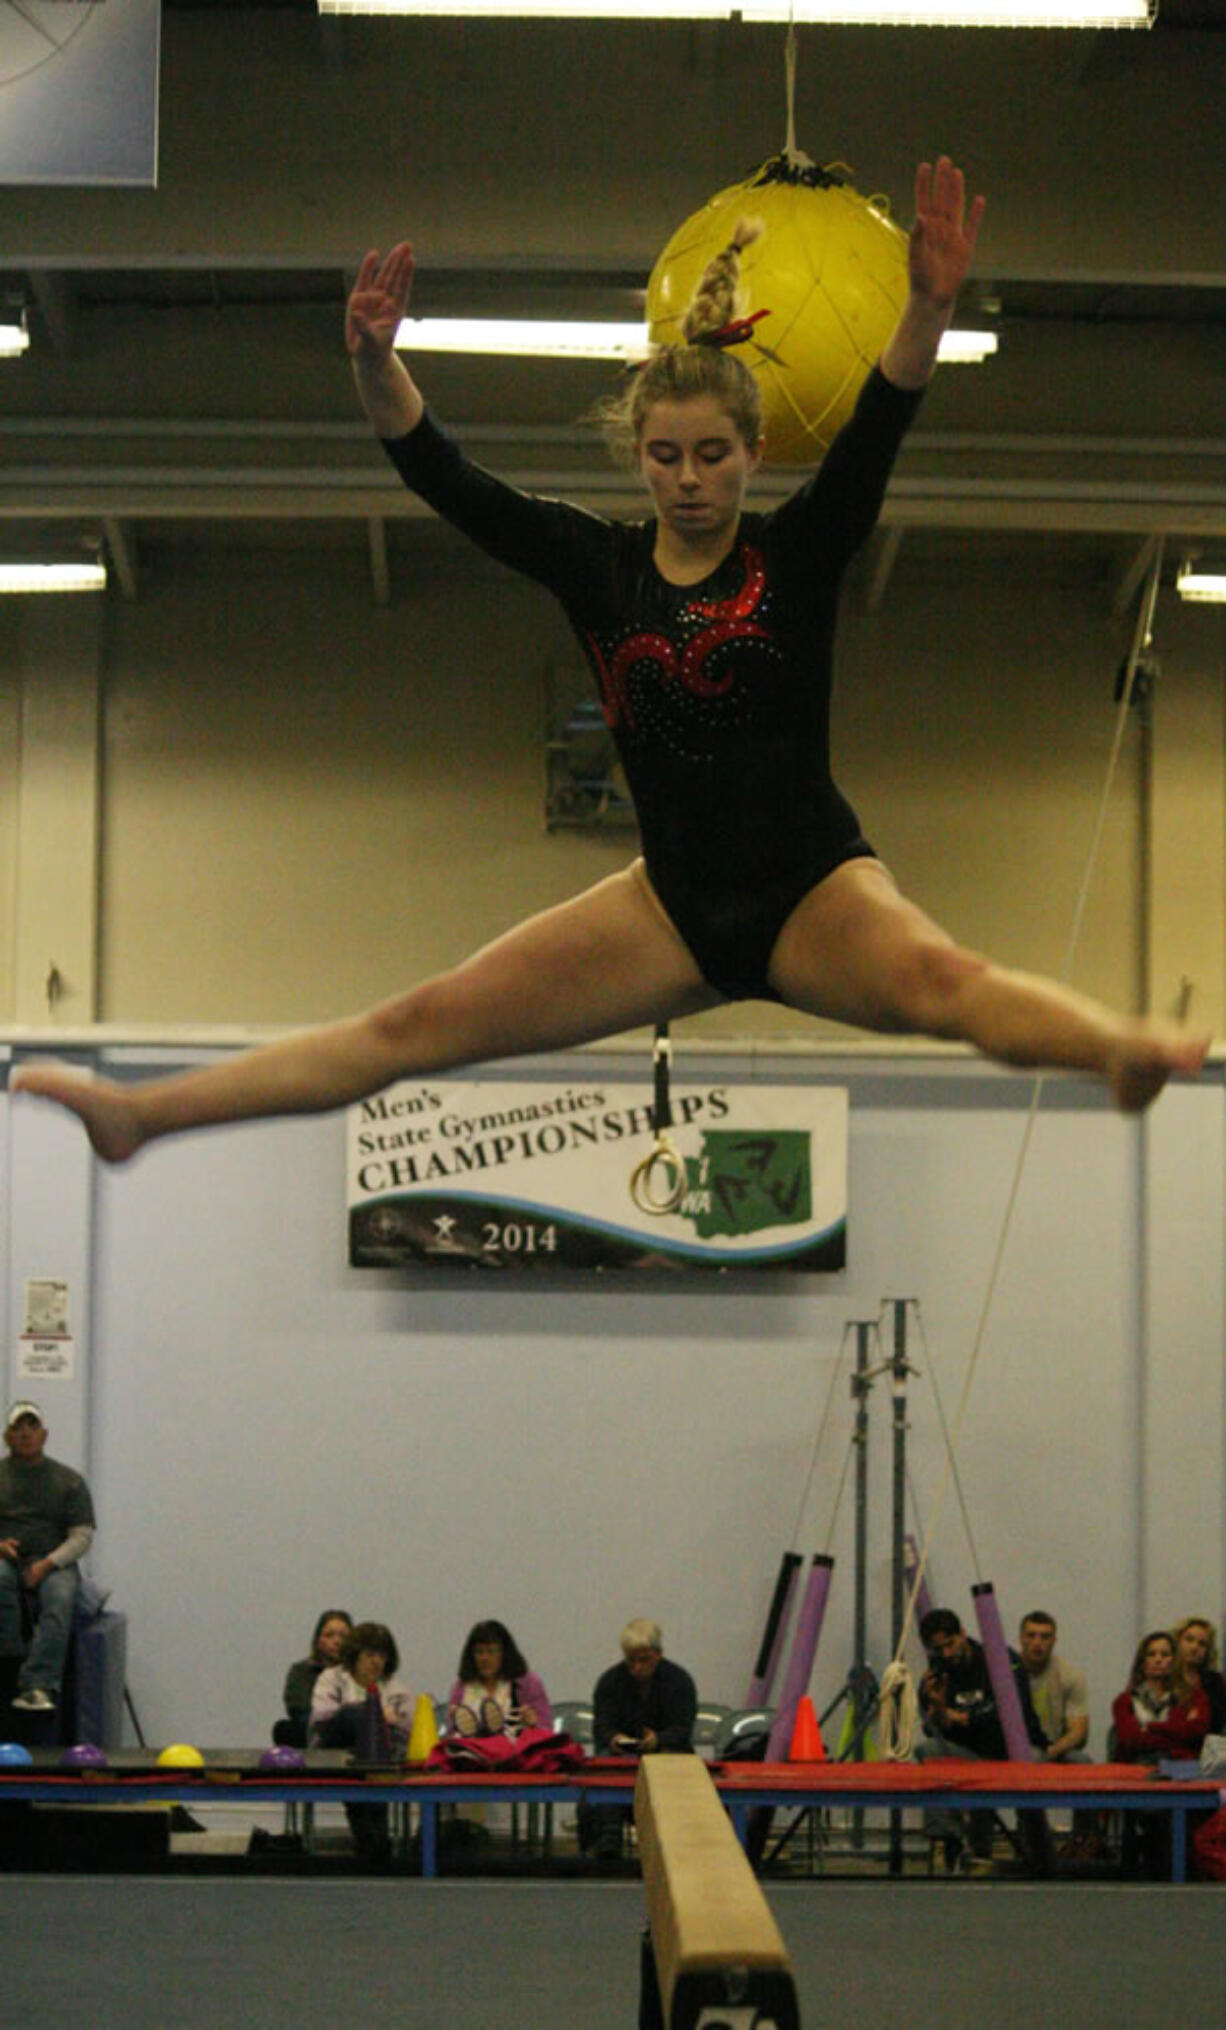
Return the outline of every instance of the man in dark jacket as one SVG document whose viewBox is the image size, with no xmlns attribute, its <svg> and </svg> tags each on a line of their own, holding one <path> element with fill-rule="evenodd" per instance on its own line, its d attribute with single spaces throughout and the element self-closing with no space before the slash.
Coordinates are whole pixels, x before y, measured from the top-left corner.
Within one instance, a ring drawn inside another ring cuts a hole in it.
<svg viewBox="0 0 1226 2030">
<path fill-rule="evenodd" d="M 919 1746 L 916 1759 L 968 1758 L 1002 1761 L 1010 1757 L 984 1647 L 966 1634 L 953 1610 L 937 1608 L 924 1615 L 919 1632 L 930 1662 L 918 1695 L 926 1732 L 933 1738 Z M 930 1838 L 943 1840 L 947 1866 L 957 1865 L 967 1847 L 966 1863 L 977 1872 L 991 1866 L 993 1815 L 981 1809 L 964 1815 L 926 1812 L 925 1825 Z M 1041 1812 L 1018 1812 L 1019 1841 L 1030 1869 L 1038 1875 L 1050 1872 L 1046 1820 Z M 1027 1675 L 1020 1658 L 1010 1651 L 1013 1678 L 1028 1739 L 1041 1757 L 1046 1740 L 1031 1701 Z"/>
<path fill-rule="evenodd" d="M 690 1752 L 698 1699 L 691 1674 L 664 1656 L 662 1632 L 652 1620 L 636 1619 L 627 1624 L 621 1634 L 622 1661 L 603 1672 L 594 1689 L 593 1741 L 596 1755 L 637 1757 L 658 1752 Z M 627 1807 L 584 1806 L 580 1812 L 579 1833 L 581 1847 L 601 1862 L 614 1861 L 620 1856 L 623 1824 L 631 1815 Z"/>
<path fill-rule="evenodd" d="M 654 1622 L 639 1619 L 628 1623 L 621 1636 L 623 1660 L 603 1673 L 594 1690 L 594 1742 L 596 1754 L 631 1754 L 690 1751 L 697 1707 L 696 1687 L 688 1672 L 664 1657 L 662 1632 Z"/>
</svg>

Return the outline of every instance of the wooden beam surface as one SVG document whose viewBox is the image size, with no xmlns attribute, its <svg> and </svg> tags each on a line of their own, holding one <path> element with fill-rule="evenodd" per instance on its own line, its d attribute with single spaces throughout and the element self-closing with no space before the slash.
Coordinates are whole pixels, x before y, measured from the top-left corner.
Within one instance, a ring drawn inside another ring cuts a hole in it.
<svg viewBox="0 0 1226 2030">
<path fill-rule="evenodd" d="M 799 2019 L 787 1947 L 704 1764 L 696 1756 L 662 1754 L 642 1759 L 636 1784 L 635 1815 L 664 2024 L 671 2030 L 687 2030 L 703 2021 L 705 2011 L 731 2005 L 760 2011 L 758 2022 L 785 2030 L 797 2030 Z"/>
</svg>

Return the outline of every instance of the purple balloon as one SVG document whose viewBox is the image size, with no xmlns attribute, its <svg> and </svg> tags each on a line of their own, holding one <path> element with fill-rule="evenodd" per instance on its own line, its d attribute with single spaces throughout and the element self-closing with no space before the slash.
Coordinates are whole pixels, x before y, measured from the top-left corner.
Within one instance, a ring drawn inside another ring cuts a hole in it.
<svg viewBox="0 0 1226 2030">
<path fill-rule="evenodd" d="M 259 1759 L 259 1768 L 270 1773 L 286 1773 L 302 1771 L 306 1768 L 306 1757 L 299 1749 L 288 1745 L 277 1745 L 264 1750 Z"/>
<path fill-rule="evenodd" d="M 108 1758 L 105 1752 L 93 1743 L 83 1742 L 67 1747 L 60 1758 L 61 1767 L 68 1769 L 100 1769 L 108 1766 Z"/>
</svg>

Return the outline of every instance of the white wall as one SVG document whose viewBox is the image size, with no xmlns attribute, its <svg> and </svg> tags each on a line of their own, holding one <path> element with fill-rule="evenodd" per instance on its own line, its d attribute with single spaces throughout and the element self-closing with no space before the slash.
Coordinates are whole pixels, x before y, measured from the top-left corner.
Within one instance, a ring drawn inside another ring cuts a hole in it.
<svg viewBox="0 0 1226 2030">
<path fill-rule="evenodd" d="M 88 1467 L 100 1514 L 94 1567 L 131 1616 L 130 1684 L 149 1738 L 232 1745 L 264 1739 L 284 1672 L 321 1607 L 338 1603 L 393 1625 L 412 1688 L 444 1694 L 467 1625 L 491 1612 L 507 1620 L 557 1697 L 585 1694 L 630 1613 L 653 1613 L 707 1696 L 739 1702 L 748 1681 L 780 1552 L 788 1546 L 846 1321 L 877 1316 L 883 1296 L 917 1296 L 924 1329 L 912 1328 L 912 1468 L 921 1510 L 929 1514 L 943 1466 L 929 1358 L 952 1420 L 1023 1133 L 1029 1083 L 962 1060 L 788 1061 L 780 1076 L 848 1077 L 852 1094 L 850 1266 L 843 1276 L 742 1281 L 633 1275 L 552 1282 L 349 1270 L 345 1258 L 342 1120 L 334 1118 L 226 1130 L 148 1151 L 131 1169 L 97 1176 L 93 1208 Z M 994 1579 L 1007 1623 L 1038 1603 L 1059 1616 L 1069 1652 L 1090 1669 L 1097 1745 L 1142 1622 L 1221 1607 L 1223 1595 L 1223 1103 L 1218 1072 L 1191 1091 L 1164 1099 L 1144 1129 L 1113 1114 L 1096 1091 L 1073 1080 L 1050 1083 L 1024 1169 L 1018 1208 L 959 1449 L 981 1574 Z M 61 1123 L 29 1101 L 15 1101 L 7 1221 L 11 1319 L 24 1275 L 49 1272 L 76 1244 L 73 1204 L 54 1212 L 46 1183 L 64 1168 Z M 889 1390 L 873 1395 L 870 1649 L 876 1667 L 888 1661 Z M 837 1574 L 814 1692 L 831 1697 L 851 1659 L 851 1489 L 832 1535 Z M 840 1377 L 798 1549 L 825 1549 L 853 1406 Z M 974 1567 L 952 1502 L 933 1550 L 933 1593 L 969 1614 Z M 645 1080 L 646 1064 L 581 1057 L 575 1070 Z M 1164 1527 L 1169 1502 L 1178 1505 L 1178 1541 Z M 1195 1176 L 1190 1197 L 1164 1172 Z"/>
</svg>

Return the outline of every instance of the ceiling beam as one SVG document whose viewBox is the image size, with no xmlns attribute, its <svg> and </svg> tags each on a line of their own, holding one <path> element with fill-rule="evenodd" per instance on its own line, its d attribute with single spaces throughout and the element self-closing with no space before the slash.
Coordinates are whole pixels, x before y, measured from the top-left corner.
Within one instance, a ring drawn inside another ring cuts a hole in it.
<svg viewBox="0 0 1226 2030">
<path fill-rule="evenodd" d="M 129 600 L 135 600 L 138 591 L 135 547 L 123 525 L 115 516 L 103 516 L 103 531 L 109 556 L 124 597 Z"/>
<path fill-rule="evenodd" d="M 47 331 L 53 350 L 58 357 L 65 358 L 72 353 L 77 327 L 77 291 L 70 275 L 33 267 L 26 272 L 32 297 Z"/>
<path fill-rule="evenodd" d="M 1139 546 L 1120 575 L 1114 588 L 1111 603 L 1112 613 L 1118 618 L 1130 608 L 1141 583 L 1151 568 L 1158 542 L 1156 535 L 1150 534 Z"/>
</svg>

